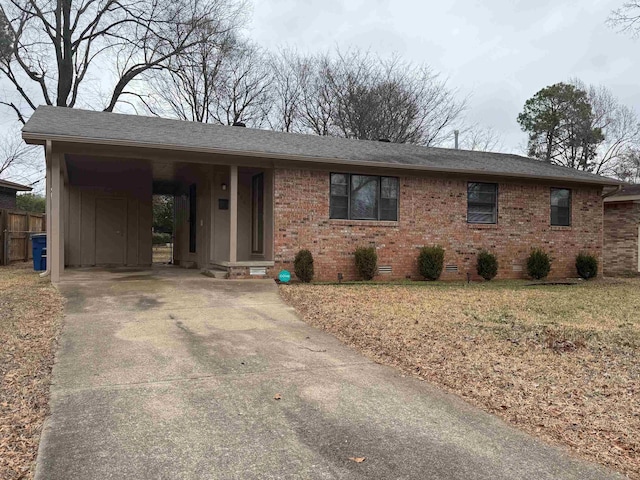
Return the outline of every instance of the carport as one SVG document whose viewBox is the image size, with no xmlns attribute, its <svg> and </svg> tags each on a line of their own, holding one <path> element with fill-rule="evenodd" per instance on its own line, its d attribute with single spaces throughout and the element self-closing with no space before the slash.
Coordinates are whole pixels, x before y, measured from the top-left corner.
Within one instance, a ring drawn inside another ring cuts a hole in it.
<svg viewBox="0 0 640 480">
<path fill-rule="evenodd" d="M 186 122 L 40 106 L 23 129 L 23 138 L 27 143 L 44 145 L 46 157 L 47 222 L 49 233 L 47 238 L 48 268 L 52 282 L 58 282 L 66 267 L 152 267 L 152 194 L 174 195 L 176 208 L 174 264 L 188 268 L 215 268 L 227 271 L 234 269 L 264 269 L 273 265 L 273 168 L 267 159 L 204 147 L 200 140 L 211 135 L 211 126 Z M 176 132 L 176 125 L 184 129 Z"/>
</svg>

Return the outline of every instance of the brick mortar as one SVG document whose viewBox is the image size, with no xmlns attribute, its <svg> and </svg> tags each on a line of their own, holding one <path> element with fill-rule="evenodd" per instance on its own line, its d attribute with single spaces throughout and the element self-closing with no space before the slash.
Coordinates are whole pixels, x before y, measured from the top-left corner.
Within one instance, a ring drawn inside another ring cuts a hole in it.
<svg viewBox="0 0 640 480">
<path fill-rule="evenodd" d="M 0 188 L 0 209 L 4 209 L 15 210 L 16 208 L 16 192 L 12 190 L 7 190 Z"/>
<path fill-rule="evenodd" d="M 276 169 L 274 175 L 274 218 L 275 273 L 283 268 L 292 270 L 292 260 L 299 249 L 308 248 L 313 254 L 317 280 L 335 280 L 339 271 L 347 279 L 356 279 L 353 252 L 358 246 L 376 245 L 379 265 L 392 265 L 394 274 L 379 277 L 385 279 L 418 278 L 416 259 L 420 246 L 440 244 L 446 249 L 445 264 L 457 264 L 459 273 L 442 273 L 445 280 L 465 279 L 467 271 L 475 278 L 476 253 L 483 248 L 496 253 L 500 264 L 498 278 L 522 278 L 526 275 L 525 260 L 532 247 L 543 247 L 554 257 L 550 278 L 575 277 L 575 257 L 581 250 L 594 254 L 601 260 L 603 210 L 600 187 L 572 187 L 572 227 L 550 227 L 550 186 L 500 182 L 497 225 L 471 224 L 466 223 L 467 205 L 467 181 L 478 181 L 474 178 L 460 179 L 408 176 L 400 177 L 399 217 L 397 222 L 329 220 L 329 172 L 298 169 Z M 513 265 L 522 267 L 522 271 L 513 271 Z"/>
<path fill-rule="evenodd" d="M 626 202 L 617 202 L 613 203 L 606 203 L 604 209 L 604 275 L 638 275 L 638 227 L 640 223 L 640 203 Z"/>
</svg>

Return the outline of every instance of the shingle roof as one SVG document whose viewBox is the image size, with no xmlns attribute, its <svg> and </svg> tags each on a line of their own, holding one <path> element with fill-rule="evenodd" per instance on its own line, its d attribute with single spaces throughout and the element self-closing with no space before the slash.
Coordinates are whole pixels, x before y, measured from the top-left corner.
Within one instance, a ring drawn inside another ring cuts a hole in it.
<svg viewBox="0 0 640 480">
<path fill-rule="evenodd" d="M 619 190 L 614 193 L 605 196 L 605 202 L 620 202 L 637 201 L 640 197 L 640 184 L 627 184 Z"/>
<path fill-rule="evenodd" d="M 20 191 L 29 191 L 33 190 L 32 187 L 0 179 L 0 188 L 11 189 L 11 190 Z"/>
<path fill-rule="evenodd" d="M 37 109 L 23 129 L 23 138 L 30 143 L 43 143 L 46 139 L 97 144 L 158 148 L 209 153 L 220 153 L 279 159 L 352 165 L 360 165 L 456 173 L 466 173 L 607 185 L 618 185 L 620 181 L 542 162 L 517 155 L 427 147 L 412 145 L 348 139 L 207 124 L 168 119 L 46 106 Z"/>
<path fill-rule="evenodd" d="M 640 195 L 640 184 L 632 184 L 634 185 L 629 185 L 625 186 L 615 195 L 613 196 L 633 196 Z"/>
</svg>

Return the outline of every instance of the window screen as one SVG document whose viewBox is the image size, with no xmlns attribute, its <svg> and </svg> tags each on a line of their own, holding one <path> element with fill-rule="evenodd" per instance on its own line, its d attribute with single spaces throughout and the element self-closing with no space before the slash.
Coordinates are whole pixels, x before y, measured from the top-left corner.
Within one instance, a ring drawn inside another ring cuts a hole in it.
<svg viewBox="0 0 640 480">
<path fill-rule="evenodd" d="M 551 188 L 551 225 L 556 226 L 571 226 L 571 190 L 559 188 Z"/>
<path fill-rule="evenodd" d="M 332 173 L 330 184 L 330 219 L 377 220 L 396 221 L 398 216 L 398 206 L 399 186 L 397 177 L 385 177 L 354 174 Z"/>
<path fill-rule="evenodd" d="M 474 223 L 493 224 L 497 223 L 497 184 L 490 183 L 468 182 L 468 196 L 467 223 Z"/>
</svg>

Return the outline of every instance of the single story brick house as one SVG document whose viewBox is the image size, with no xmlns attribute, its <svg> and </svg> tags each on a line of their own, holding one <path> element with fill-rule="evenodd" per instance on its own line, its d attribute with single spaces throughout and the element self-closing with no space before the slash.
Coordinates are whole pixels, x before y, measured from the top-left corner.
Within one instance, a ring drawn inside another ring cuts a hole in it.
<svg viewBox="0 0 640 480">
<path fill-rule="evenodd" d="M 604 198 L 604 273 L 609 276 L 632 275 L 640 275 L 640 184 L 626 186 L 614 194 Z"/>
<path fill-rule="evenodd" d="M 16 196 L 17 192 L 27 192 L 32 191 L 31 187 L 12 182 L 5 180 L 0 179 L 0 209 L 16 210 Z"/>
<path fill-rule="evenodd" d="M 231 277 L 276 276 L 281 269 L 291 269 L 295 254 L 304 247 L 313 253 L 317 280 L 335 280 L 340 272 L 346 280 L 356 278 L 353 251 L 359 246 L 376 246 L 381 279 L 418 278 L 416 259 L 420 246 L 438 244 L 446 248 L 444 279 L 465 279 L 468 273 L 475 275 L 475 257 L 481 248 L 497 253 L 500 278 L 524 278 L 525 260 L 532 247 L 542 247 L 553 255 L 552 277 L 575 277 L 575 255 L 587 251 L 602 259 L 603 188 L 620 184 L 615 180 L 541 162 L 521 156 L 297 134 L 47 106 L 38 108 L 22 130 L 26 143 L 45 145 L 47 162 L 48 220 L 48 257 L 52 281 L 58 281 L 65 268 L 93 266 L 150 266 L 151 261 L 152 194 L 175 194 L 176 211 L 174 264 L 223 271 Z"/>
</svg>

